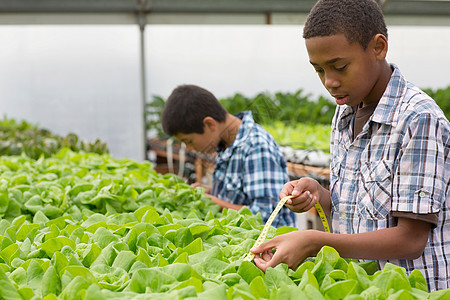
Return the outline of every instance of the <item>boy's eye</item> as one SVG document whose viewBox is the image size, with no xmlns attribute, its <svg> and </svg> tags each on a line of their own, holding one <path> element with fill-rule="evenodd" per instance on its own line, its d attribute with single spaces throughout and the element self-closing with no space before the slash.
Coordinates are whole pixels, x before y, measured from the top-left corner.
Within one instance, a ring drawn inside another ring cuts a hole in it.
<svg viewBox="0 0 450 300">
<path fill-rule="evenodd" d="M 315 68 L 316 73 L 319 73 L 320 74 L 324 72 L 324 70 L 320 68 Z"/>
<path fill-rule="evenodd" d="M 338 71 L 344 71 L 346 69 L 347 65 L 345 65 L 341 67 L 337 67 L 336 65 L 335 69 Z"/>
</svg>

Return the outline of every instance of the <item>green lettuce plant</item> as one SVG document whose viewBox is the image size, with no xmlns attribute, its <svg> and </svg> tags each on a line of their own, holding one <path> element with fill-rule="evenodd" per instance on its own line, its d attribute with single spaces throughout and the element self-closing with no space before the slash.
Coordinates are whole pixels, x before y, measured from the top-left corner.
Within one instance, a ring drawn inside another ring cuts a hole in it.
<svg viewBox="0 0 450 300">
<path fill-rule="evenodd" d="M 293 271 L 284 263 L 263 273 L 253 262 L 242 261 L 263 229 L 261 214 L 253 215 L 247 207 L 238 211 L 225 209 L 221 212 L 204 194 L 204 190 L 191 188 L 174 175 L 157 175 L 149 163 L 140 163 L 125 159 L 117 160 L 108 155 L 77 153 L 65 149 L 52 157 L 33 160 L 25 156 L 9 156 L 0 158 L 0 299 L 203 299 L 439 299 L 450 298 L 450 289 L 429 293 L 423 275 L 416 269 L 408 275 L 403 268 L 389 264 L 379 271 L 375 262 L 364 262 L 343 258 L 332 247 L 323 247 L 316 257 L 309 258 Z M 291 227 L 269 228 L 268 238 L 295 230 Z"/>
</svg>

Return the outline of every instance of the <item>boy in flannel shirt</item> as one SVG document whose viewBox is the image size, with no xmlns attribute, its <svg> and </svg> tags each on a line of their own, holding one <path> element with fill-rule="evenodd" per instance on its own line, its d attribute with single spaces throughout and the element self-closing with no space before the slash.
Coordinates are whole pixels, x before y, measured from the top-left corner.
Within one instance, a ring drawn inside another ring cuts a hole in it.
<svg viewBox="0 0 450 300">
<path fill-rule="evenodd" d="M 312 179 L 306 178 L 286 183 L 279 196 L 296 195 L 287 205 L 294 212 L 308 211 L 318 201 L 331 218 L 333 233 L 310 230 L 294 232 L 279 236 L 253 249 L 256 265 L 263 270 L 281 263 L 285 263 L 295 269 L 306 257 L 313 256 L 325 245 L 333 247 L 344 257 L 359 259 L 377 260 L 381 269 L 388 262 L 404 267 L 408 273 L 415 269 L 421 271 L 427 281 L 430 292 L 450 287 L 450 189 L 449 185 L 450 171 L 450 125 L 442 111 L 430 97 L 404 78 L 397 66 L 386 61 L 388 47 L 387 30 L 382 12 L 374 0 L 319 0 L 311 11 L 306 21 L 303 32 L 310 63 L 315 69 L 322 83 L 338 104 L 332 123 L 331 140 L 331 173 L 329 191 Z"/>
<path fill-rule="evenodd" d="M 200 152 L 211 154 L 216 152 L 215 165 L 213 174 L 212 187 L 205 190 L 213 202 L 224 208 L 239 210 L 245 205 L 255 214 L 260 213 L 265 223 L 278 203 L 278 195 L 284 184 L 289 178 L 285 159 L 271 135 L 253 120 L 251 112 L 247 111 L 234 115 L 229 114 L 212 93 L 200 87 L 193 85 L 183 85 L 174 89 L 166 103 L 161 118 L 163 130 L 169 135 L 174 137 Z M 285 206 L 273 222 L 273 226 L 296 226 L 295 214 Z"/>
</svg>

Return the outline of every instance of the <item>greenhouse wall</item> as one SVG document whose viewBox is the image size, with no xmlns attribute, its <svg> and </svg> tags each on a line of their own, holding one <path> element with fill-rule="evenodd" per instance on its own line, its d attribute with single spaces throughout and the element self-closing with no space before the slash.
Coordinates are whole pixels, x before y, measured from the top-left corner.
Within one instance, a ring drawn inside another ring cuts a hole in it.
<svg viewBox="0 0 450 300">
<path fill-rule="evenodd" d="M 140 160 L 145 157 L 144 152 L 139 41 L 139 28 L 135 25 L 1 25 L 0 33 L 0 115 L 36 123 L 59 134 L 76 133 L 83 139 L 91 141 L 98 138 L 106 142 L 114 156 Z M 190 83 L 200 85 L 212 91 L 219 98 L 228 97 L 238 92 L 251 96 L 263 91 L 274 92 L 294 92 L 301 88 L 315 96 L 328 95 L 309 63 L 301 34 L 303 28 L 298 25 L 147 25 L 145 32 L 146 45 L 147 101 L 154 95 L 165 97 L 179 84 Z M 390 26 L 388 61 L 396 63 L 407 78 L 418 86 L 425 88 L 443 88 L 450 85 L 450 78 L 446 72 L 450 67 L 450 26 Z"/>
</svg>

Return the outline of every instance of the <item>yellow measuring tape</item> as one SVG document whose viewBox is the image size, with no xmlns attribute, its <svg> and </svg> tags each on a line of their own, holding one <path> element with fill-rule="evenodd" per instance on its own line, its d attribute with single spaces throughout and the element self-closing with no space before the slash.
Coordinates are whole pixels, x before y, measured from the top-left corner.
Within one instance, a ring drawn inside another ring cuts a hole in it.
<svg viewBox="0 0 450 300">
<path fill-rule="evenodd" d="M 265 240 L 269 229 L 273 221 L 277 215 L 288 199 L 295 198 L 291 195 L 285 197 L 281 199 L 272 213 L 264 226 L 262 231 L 257 239 L 254 244 L 252 248 L 254 248 L 262 244 Z M 330 232 L 327 220 L 323 210 L 319 202 L 316 200 L 315 207 L 323 224 L 325 232 Z M 250 251 L 244 259 L 244 261 L 252 261 L 255 255 L 255 254 Z"/>
<path fill-rule="evenodd" d="M 322 222 L 324 229 L 324 231 L 329 233 L 330 231 L 328 223 L 324 212 L 322 208 L 322 207 L 318 201 L 316 201 L 315 206 L 316 209 Z"/>
</svg>

